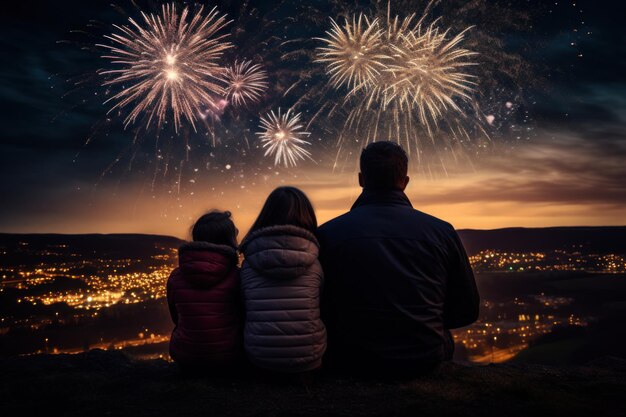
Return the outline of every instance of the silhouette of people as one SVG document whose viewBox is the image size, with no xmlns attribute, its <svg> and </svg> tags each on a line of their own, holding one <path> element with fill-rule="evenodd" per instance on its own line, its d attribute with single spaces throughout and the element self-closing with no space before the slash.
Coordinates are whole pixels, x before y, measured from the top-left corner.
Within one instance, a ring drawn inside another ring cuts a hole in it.
<svg viewBox="0 0 626 417">
<path fill-rule="evenodd" d="M 321 249 L 320 260 L 326 277 L 322 303 L 323 318 L 328 330 L 328 350 L 325 360 L 333 366 L 345 366 L 354 371 L 414 375 L 436 368 L 441 362 L 452 358 L 454 343 L 449 330 L 471 324 L 478 318 L 479 296 L 469 261 L 458 235 L 450 224 L 413 208 L 404 191 L 409 182 L 407 155 L 399 145 L 391 142 L 375 142 L 364 148 L 360 158 L 359 183 L 363 190 L 350 211 L 322 225 L 317 234 Z"/>
<path fill-rule="evenodd" d="M 279 187 L 269 195 L 258 217 L 239 247 L 244 259 L 241 270 L 237 268 L 236 242 L 237 230 L 228 212 L 210 212 L 198 220 L 193 229 L 193 241 L 180 248 L 180 265 L 168 280 L 167 297 L 175 327 L 170 344 L 171 356 L 185 368 L 200 365 L 212 367 L 242 362 L 241 344 L 249 361 L 256 367 L 278 373 L 298 373 L 316 370 L 322 366 L 322 359 L 332 367 L 344 367 L 353 372 L 412 376 L 435 369 L 441 362 L 453 358 L 454 344 L 450 330 L 471 324 L 478 318 L 479 296 L 469 261 L 458 235 L 450 224 L 415 209 L 403 191 L 409 182 L 407 155 L 399 145 L 391 142 L 374 142 L 363 150 L 360 159 L 359 183 L 363 190 L 350 211 L 318 227 L 312 204 L 302 191 L 293 187 Z"/>
</svg>

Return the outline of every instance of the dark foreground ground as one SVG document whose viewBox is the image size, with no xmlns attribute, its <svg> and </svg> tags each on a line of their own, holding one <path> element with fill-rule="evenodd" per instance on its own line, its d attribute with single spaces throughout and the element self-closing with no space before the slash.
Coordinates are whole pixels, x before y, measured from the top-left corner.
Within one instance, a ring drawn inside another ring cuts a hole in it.
<svg viewBox="0 0 626 417">
<path fill-rule="evenodd" d="M 181 374 L 175 365 L 162 361 L 136 361 L 119 352 L 94 351 L 75 355 L 46 355 L 0 359 L 0 415 L 54 415 L 83 416 L 106 415 L 121 416 L 159 415 L 178 416 L 195 415 L 218 416 L 413 416 L 444 415 L 487 416 L 519 416 L 558 415 L 577 416 L 626 415 L 626 361 L 608 358 L 596 361 L 585 367 L 561 368 L 527 365 L 466 366 L 448 363 L 433 375 L 406 382 L 358 378 L 338 375 L 321 374 L 309 380 L 273 381 L 258 375 L 231 377 L 188 377 Z"/>
</svg>

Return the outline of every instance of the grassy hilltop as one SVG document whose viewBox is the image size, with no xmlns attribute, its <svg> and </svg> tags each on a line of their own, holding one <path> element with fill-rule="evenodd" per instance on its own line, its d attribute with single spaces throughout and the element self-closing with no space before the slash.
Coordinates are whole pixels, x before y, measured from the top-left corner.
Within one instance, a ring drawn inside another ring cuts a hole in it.
<svg viewBox="0 0 626 417">
<path fill-rule="evenodd" d="M 584 416 L 621 415 L 626 409 L 626 364 L 625 360 L 606 358 L 584 367 L 563 368 L 528 365 L 465 366 L 457 364 L 445 364 L 436 374 L 409 381 L 381 380 L 322 374 L 308 380 L 270 381 L 261 375 L 243 375 L 236 377 L 188 377 L 181 374 L 175 365 L 162 361 L 134 361 L 121 352 L 96 350 L 77 355 L 46 355 L 0 359 L 0 399 L 0 414 L 5 415 L 20 415 L 119 416 L 164 415 L 171 416 L 201 415 L 214 416 L 383 416 L 518 416 L 551 415 Z"/>
</svg>

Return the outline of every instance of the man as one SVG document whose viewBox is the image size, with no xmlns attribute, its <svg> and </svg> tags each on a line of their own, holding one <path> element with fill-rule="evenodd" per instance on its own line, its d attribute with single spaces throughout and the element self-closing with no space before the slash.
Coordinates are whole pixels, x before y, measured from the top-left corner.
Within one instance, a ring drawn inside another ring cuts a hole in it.
<svg viewBox="0 0 626 417">
<path fill-rule="evenodd" d="M 451 359 L 454 345 L 449 330 L 471 324 L 478 318 L 479 297 L 471 267 L 460 239 L 450 224 L 414 209 L 404 192 L 409 181 L 407 155 L 399 145 L 391 142 L 375 142 L 364 148 L 360 158 L 359 184 L 364 189 L 349 212 L 326 223 L 318 231 L 321 248 L 321 261 L 326 277 L 322 311 L 328 330 L 328 362 L 332 365 L 347 365 L 354 369 L 407 374 L 411 375 L 433 369 L 442 361 Z"/>
</svg>

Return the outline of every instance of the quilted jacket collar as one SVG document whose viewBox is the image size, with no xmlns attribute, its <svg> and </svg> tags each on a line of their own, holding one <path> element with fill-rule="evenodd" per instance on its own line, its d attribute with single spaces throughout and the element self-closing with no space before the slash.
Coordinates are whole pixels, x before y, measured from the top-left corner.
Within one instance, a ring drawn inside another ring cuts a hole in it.
<svg viewBox="0 0 626 417">
<path fill-rule="evenodd" d="M 318 258 L 319 252 L 319 244 L 313 233 L 301 228 L 290 225 L 280 225 L 260 229 L 250 234 L 240 246 L 245 258 L 244 262 L 254 269 L 257 273 L 268 278 L 285 279 L 292 279 L 304 275 Z"/>
</svg>

